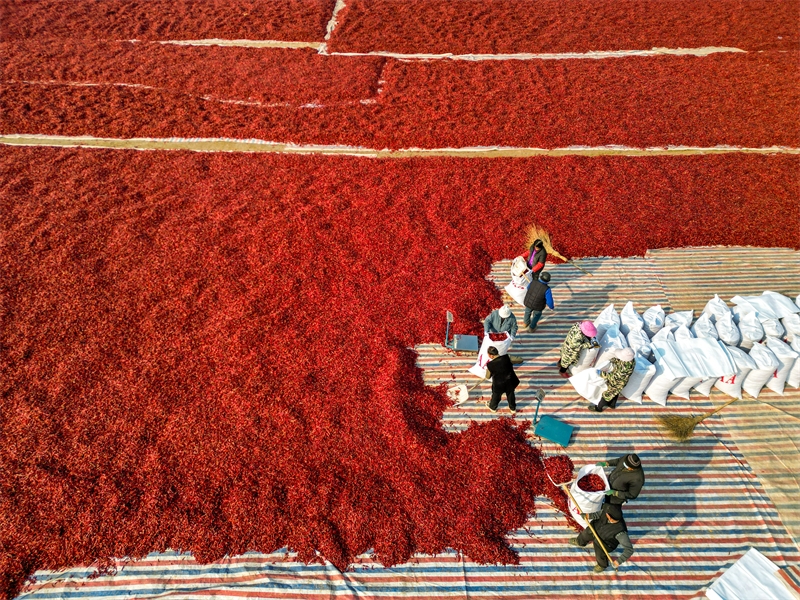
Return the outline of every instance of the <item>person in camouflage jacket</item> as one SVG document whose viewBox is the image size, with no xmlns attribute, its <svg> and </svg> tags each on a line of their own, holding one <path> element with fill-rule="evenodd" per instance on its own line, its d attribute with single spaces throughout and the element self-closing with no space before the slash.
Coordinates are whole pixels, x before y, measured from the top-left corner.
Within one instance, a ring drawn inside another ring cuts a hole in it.
<svg viewBox="0 0 800 600">
<path fill-rule="evenodd" d="M 590 405 L 590 409 L 600 413 L 607 406 L 613 409 L 616 408 L 616 404 L 619 394 L 628 382 L 634 370 L 635 364 L 635 353 L 629 348 L 623 348 L 616 351 L 615 355 L 610 362 L 612 368 L 608 372 L 600 370 L 597 372 L 606 382 L 607 388 L 597 406 Z"/>
<path fill-rule="evenodd" d="M 597 345 L 595 338 L 597 331 L 592 321 L 583 321 L 572 326 L 560 348 L 560 354 L 559 369 L 561 376 L 567 378 L 570 376 L 568 372 L 569 367 L 577 363 L 582 350 L 591 348 Z"/>
</svg>

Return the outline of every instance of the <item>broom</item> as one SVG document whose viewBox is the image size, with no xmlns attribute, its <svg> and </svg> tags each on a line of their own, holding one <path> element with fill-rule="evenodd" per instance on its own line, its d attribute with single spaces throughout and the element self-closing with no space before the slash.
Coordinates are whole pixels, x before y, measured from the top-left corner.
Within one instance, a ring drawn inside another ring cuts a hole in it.
<svg viewBox="0 0 800 600">
<path fill-rule="evenodd" d="M 528 230 L 528 239 L 527 243 L 529 247 L 536 239 L 541 240 L 547 253 L 571 265 L 585 273 L 591 276 L 594 276 L 570 259 L 568 259 L 559 253 L 553 248 L 549 234 L 546 230 L 533 223 Z"/>
<path fill-rule="evenodd" d="M 677 441 L 682 442 L 687 440 L 691 437 L 696 426 L 705 419 L 719 412 L 737 400 L 739 398 L 735 398 L 727 402 L 720 407 L 714 410 L 699 416 L 686 417 L 672 414 L 660 415 L 656 417 L 666 431 L 668 435 Z"/>
</svg>

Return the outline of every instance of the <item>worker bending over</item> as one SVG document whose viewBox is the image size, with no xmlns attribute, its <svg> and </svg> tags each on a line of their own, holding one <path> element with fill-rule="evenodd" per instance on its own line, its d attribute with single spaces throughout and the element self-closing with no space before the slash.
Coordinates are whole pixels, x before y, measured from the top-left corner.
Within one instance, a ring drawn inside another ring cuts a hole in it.
<svg viewBox="0 0 800 600">
<path fill-rule="evenodd" d="M 588 409 L 598 412 L 602 412 L 606 406 L 615 409 L 619 395 L 628 382 L 634 371 L 635 363 L 635 354 L 629 347 L 615 350 L 615 355 L 611 358 L 610 363 L 611 368 L 609 371 L 599 370 L 597 372 L 605 381 L 607 385 L 607 389 L 603 392 L 601 399 L 597 405 L 590 404 Z"/>
<path fill-rule="evenodd" d="M 620 506 L 615 504 L 605 504 L 598 518 L 592 520 L 591 525 L 609 553 L 621 546 L 623 551 L 618 560 L 612 558 L 613 564 L 617 568 L 631 557 L 634 552 L 633 546 L 627 532 L 627 528 Z M 608 560 L 605 553 L 592 532 L 590 528 L 586 528 L 576 537 L 569 540 L 570 545 L 583 547 L 593 540 L 596 563 L 594 570 L 595 574 L 604 571 L 608 566 Z"/>
<path fill-rule="evenodd" d="M 597 334 L 596 326 L 590 321 L 583 321 L 572 326 L 560 348 L 560 353 L 559 370 L 562 377 L 569 378 L 570 376 L 568 369 L 577 363 L 582 350 L 594 347 L 599 346 L 595 337 Z"/>
<path fill-rule="evenodd" d="M 493 311 L 488 315 L 484 321 L 484 334 L 487 335 L 491 333 L 502 333 L 506 332 L 510 334 L 512 338 L 516 338 L 518 327 L 517 319 L 508 306 L 504 306 Z"/>
<path fill-rule="evenodd" d="M 490 346 L 487 351 L 491 359 L 486 366 L 492 380 L 492 394 L 489 406 L 489 411 L 496 412 L 503 393 L 507 395 L 508 406 L 512 413 L 516 413 L 515 390 L 520 381 L 515 372 L 509 356 L 505 355 L 500 356 L 496 347 Z"/>
<path fill-rule="evenodd" d="M 607 476 L 611 489 L 606 492 L 605 503 L 620 505 L 638 497 L 645 482 L 645 477 L 640 459 L 637 454 L 628 454 L 619 458 L 597 463 L 601 467 L 611 466 L 616 468 Z"/>
</svg>

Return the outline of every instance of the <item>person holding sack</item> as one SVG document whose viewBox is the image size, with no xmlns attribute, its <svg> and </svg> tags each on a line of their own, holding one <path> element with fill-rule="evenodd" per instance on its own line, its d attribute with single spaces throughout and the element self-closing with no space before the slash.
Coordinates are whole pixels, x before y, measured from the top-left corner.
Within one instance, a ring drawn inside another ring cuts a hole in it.
<svg viewBox="0 0 800 600">
<path fill-rule="evenodd" d="M 610 489 L 606 491 L 606 503 L 619 505 L 638 497 L 645 482 L 645 478 L 640 459 L 637 454 L 628 454 L 616 459 L 595 463 L 601 467 L 611 466 L 615 468 L 608 477 Z"/>
<path fill-rule="evenodd" d="M 622 553 L 618 560 L 611 558 L 616 569 L 633 555 L 634 549 L 627 532 L 627 527 L 623 515 L 621 507 L 615 504 L 605 504 L 598 517 L 591 521 L 591 525 L 607 550 L 609 554 L 618 547 L 622 547 Z M 590 528 L 586 528 L 575 538 L 570 538 L 569 543 L 574 546 L 585 547 L 591 540 L 594 546 L 594 550 L 597 563 L 593 569 L 594 573 L 599 573 L 605 570 L 609 565 L 606 555 Z"/>
<path fill-rule="evenodd" d="M 551 288 L 549 286 L 549 282 L 551 278 L 550 273 L 544 272 L 539 276 L 539 279 L 532 282 L 529 286 L 523 301 L 525 308 L 523 319 L 523 326 L 530 332 L 534 332 L 546 306 L 554 311 L 554 305 Z"/>
<path fill-rule="evenodd" d="M 616 408 L 616 403 L 620 393 L 627 383 L 634 371 L 635 365 L 635 354 L 631 348 L 626 347 L 621 349 L 617 349 L 610 362 L 611 370 L 609 371 L 598 370 L 597 374 L 601 376 L 605 381 L 607 385 L 607 389 L 603 392 L 602 397 L 597 405 L 590 404 L 589 409 L 596 412 L 602 412 L 605 407 Z"/>
<path fill-rule="evenodd" d="M 516 338 L 517 334 L 518 326 L 517 320 L 508 306 L 504 306 L 493 311 L 488 315 L 484 321 L 484 334 L 488 335 L 491 333 L 509 333 L 512 338 Z"/>
<path fill-rule="evenodd" d="M 596 326 L 590 321 L 583 321 L 572 326 L 560 348 L 560 359 L 558 364 L 560 375 L 565 378 L 569 378 L 568 369 L 573 365 L 577 364 L 580 354 L 583 349 L 587 349 L 599 346 L 595 337 L 597 334 Z"/>
<path fill-rule="evenodd" d="M 514 370 L 510 357 L 507 354 L 500 356 L 496 347 L 490 346 L 487 351 L 491 359 L 486 366 L 492 380 L 492 396 L 488 407 L 491 412 L 496 412 L 503 393 L 506 394 L 509 407 L 512 413 L 516 413 L 515 390 L 520 381 Z"/>
</svg>

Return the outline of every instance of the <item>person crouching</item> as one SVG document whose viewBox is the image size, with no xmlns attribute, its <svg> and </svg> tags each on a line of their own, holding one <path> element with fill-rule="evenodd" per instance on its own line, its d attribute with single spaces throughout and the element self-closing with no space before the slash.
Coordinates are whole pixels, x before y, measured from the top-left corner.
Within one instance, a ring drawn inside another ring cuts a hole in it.
<svg viewBox="0 0 800 600">
<path fill-rule="evenodd" d="M 628 382 L 635 368 L 635 354 L 629 347 L 620 349 L 616 350 L 614 357 L 610 360 L 611 370 L 607 372 L 600 370 L 596 371 L 605 381 L 607 385 L 607 389 L 603 392 L 602 397 L 597 406 L 590 404 L 589 409 L 596 412 L 602 412 L 606 406 L 615 409 L 618 398 L 622 390 Z"/>
<path fill-rule="evenodd" d="M 560 348 L 559 372 L 562 377 L 569 378 L 570 376 L 568 369 L 577 363 L 582 350 L 598 346 L 596 338 L 597 332 L 595 325 L 590 321 L 583 321 L 572 326 Z"/>
</svg>

